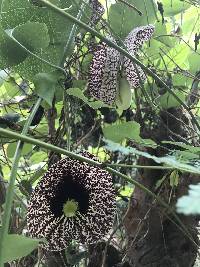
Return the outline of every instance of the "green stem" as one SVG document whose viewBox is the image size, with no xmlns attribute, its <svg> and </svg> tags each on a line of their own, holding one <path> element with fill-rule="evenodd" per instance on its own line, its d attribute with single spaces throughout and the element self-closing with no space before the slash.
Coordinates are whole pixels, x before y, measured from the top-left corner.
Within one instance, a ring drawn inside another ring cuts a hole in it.
<svg viewBox="0 0 200 267">
<path fill-rule="evenodd" d="M 77 24 L 73 24 L 72 28 L 70 32 L 69 37 L 66 44 L 64 48 L 63 55 L 61 60 L 59 66 L 63 66 L 65 61 L 68 54 L 68 50 L 69 50 L 73 40 L 75 34 L 77 30 Z M 80 9 L 79 11 L 76 19 L 79 20 L 81 19 L 85 6 L 85 4 L 86 3 L 82 4 Z"/>
<path fill-rule="evenodd" d="M 0 133 L 4 136 L 12 138 L 36 145 L 55 152 L 58 153 L 68 156 L 68 157 L 76 159 L 82 162 L 86 162 L 89 164 L 100 167 L 100 168 L 103 166 L 102 163 L 93 160 L 77 154 L 50 144 L 35 139 L 22 134 L 19 134 L 6 129 L 0 128 Z M 138 182 L 130 177 L 119 172 L 109 167 L 105 167 L 104 169 L 111 173 L 116 175 L 120 177 L 124 180 L 136 186 L 149 195 L 158 201 L 159 204 L 166 208 L 166 212 L 171 213 L 180 226 L 181 226 L 183 233 L 196 245 L 195 241 L 194 241 L 185 225 L 183 224 L 177 215 L 171 207 L 166 203 L 158 196 L 143 185 Z"/>
<path fill-rule="evenodd" d="M 119 46 L 107 38 L 105 37 L 100 33 L 93 29 L 82 21 L 78 20 L 73 16 L 46 0 L 38 0 L 38 3 L 40 3 L 59 15 L 73 22 L 97 37 L 102 41 L 103 41 L 111 47 L 115 48 L 118 51 L 123 55 L 130 59 L 131 61 L 132 62 L 137 64 L 138 65 L 147 73 L 157 81 L 159 82 L 161 86 L 167 90 L 188 112 L 189 113 L 194 124 L 197 126 L 198 130 L 200 130 L 200 126 L 195 117 L 186 104 L 180 99 L 179 98 L 173 90 L 167 86 L 165 82 L 161 79 L 152 71 L 144 65 L 137 59 L 129 54 L 128 51 Z"/>
<path fill-rule="evenodd" d="M 14 193 L 14 190 L 15 182 L 17 174 L 17 170 L 24 142 L 22 141 L 24 140 L 17 139 L 20 141 L 18 141 L 16 150 L 13 161 L 13 165 L 11 171 L 9 183 L 7 190 L 6 196 L 5 207 L 2 220 L 2 226 L 0 234 L 0 267 L 4 267 L 3 258 L 3 245 L 6 238 L 6 236 L 8 232 L 10 219 L 12 205 Z M 33 108 L 26 122 L 22 131 L 22 134 L 25 135 L 27 134 L 29 127 L 41 103 L 41 98 L 39 98 Z"/>
<path fill-rule="evenodd" d="M 153 166 L 155 165 L 149 166 L 141 165 L 125 164 L 106 164 L 106 166 L 115 168 L 119 167 L 132 168 L 141 169 L 139 168 L 146 169 L 150 169 L 167 170 L 174 169 L 173 167 L 167 166 Z"/>
</svg>

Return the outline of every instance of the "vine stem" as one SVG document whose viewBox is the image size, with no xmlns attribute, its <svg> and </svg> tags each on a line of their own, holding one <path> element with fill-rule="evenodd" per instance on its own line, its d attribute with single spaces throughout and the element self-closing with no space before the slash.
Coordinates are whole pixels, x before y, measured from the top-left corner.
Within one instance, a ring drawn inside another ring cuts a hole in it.
<svg viewBox="0 0 200 267">
<path fill-rule="evenodd" d="M 10 219 L 12 204 L 14 193 L 15 179 L 16 181 L 17 171 L 18 167 L 24 142 L 23 140 L 17 139 L 18 140 L 19 140 L 17 145 L 16 150 L 13 161 L 10 177 L 9 185 L 7 189 L 5 204 L 5 208 L 2 220 L 2 227 L 0 233 L 0 267 L 4 267 L 3 256 L 3 245 L 6 238 L 6 236 L 8 232 Z M 42 101 L 42 98 L 38 98 L 38 99 L 33 108 L 24 126 L 22 131 L 22 135 L 26 135 L 28 131 L 32 121 Z M 76 31 L 76 25 L 73 25 L 71 32 L 63 52 L 63 55 L 60 61 L 59 66 L 59 67 L 55 65 L 52 65 L 53 67 L 61 69 L 63 72 L 62 65 L 64 64 L 65 56 L 66 58 L 66 53 L 71 43 L 73 37 Z M 77 19 L 81 19 L 82 11 L 79 11 L 77 18 Z M 47 64 L 49 64 L 49 62 L 43 61 Z M 82 5 L 83 9 L 84 5 Z M 26 49 L 25 47 L 22 48 Z"/>
<path fill-rule="evenodd" d="M 22 141 L 24 140 L 17 139 L 19 140 L 17 144 L 16 150 L 13 161 L 13 165 L 11 171 L 9 184 L 7 190 L 5 203 L 5 207 L 2 220 L 2 227 L 0 233 L 0 267 L 4 267 L 3 256 L 3 246 L 8 232 L 10 219 L 12 204 L 14 193 L 15 180 L 16 180 L 18 166 L 24 142 Z M 27 134 L 29 127 L 41 103 L 42 99 L 40 98 L 39 97 L 33 108 L 26 122 L 22 131 L 22 134 L 25 135 Z"/>
<path fill-rule="evenodd" d="M 72 152 L 44 142 L 27 136 L 25 135 L 16 133 L 6 129 L 0 128 L 0 132 L 3 136 L 13 138 L 21 141 L 24 142 L 30 143 L 61 154 L 68 156 L 68 157 L 76 159 L 82 162 L 86 162 L 91 165 L 97 166 L 101 168 L 105 165 L 101 163 L 85 157 L 81 155 Z M 190 233 L 186 227 L 175 212 L 174 209 L 158 196 L 142 184 L 138 182 L 130 177 L 124 174 L 120 173 L 120 172 L 109 167 L 108 167 L 103 168 L 109 172 L 109 173 L 114 174 L 120 177 L 124 180 L 136 186 L 149 195 L 158 201 L 158 203 L 162 205 L 166 209 L 166 213 L 171 213 L 176 221 L 181 227 L 181 231 L 197 246 L 198 246 L 194 240 L 193 239 Z M 2 266 L 0 265 L 0 267 L 4 267 Z"/>
<path fill-rule="evenodd" d="M 123 55 L 130 59 L 131 61 L 132 62 L 138 65 L 147 73 L 162 85 L 178 102 L 179 103 L 185 108 L 190 115 L 193 122 L 195 124 L 199 131 L 200 131 L 200 126 L 194 115 L 190 110 L 186 104 L 182 101 L 170 87 L 168 87 L 166 83 L 161 79 L 152 71 L 136 58 L 129 54 L 127 50 L 119 46 L 107 38 L 103 36 L 103 35 L 75 17 L 64 11 L 58 7 L 46 0 L 38 0 L 37 2 L 42 4 L 49 9 L 61 16 L 67 20 L 73 21 L 73 22 L 89 32 L 100 39 L 102 41 L 109 45 L 109 46 L 114 48 L 118 51 Z"/>
<path fill-rule="evenodd" d="M 153 165 L 151 166 L 147 165 L 149 166 L 146 165 L 146 166 L 134 164 L 106 164 L 106 166 L 113 168 L 119 167 L 128 168 L 144 169 L 150 169 L 165 170 L 171 170 L 175 168 L 168 166 L 157 166 Z"/>
</svg>

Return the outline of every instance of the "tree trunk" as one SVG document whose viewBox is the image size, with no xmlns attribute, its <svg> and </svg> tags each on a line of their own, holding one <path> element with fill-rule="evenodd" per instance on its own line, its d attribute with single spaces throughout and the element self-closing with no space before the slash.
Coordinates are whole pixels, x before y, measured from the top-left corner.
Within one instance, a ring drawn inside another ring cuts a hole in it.
<svg viewBox="0 0 200 267">
<path fill-rule="evenodd" d="M 128 241 L 126 258 L 132 267 L 193 267 L 197 254 L 197 246 L 181 230 L 172 214 L 164 208 L 155 200 L 139 188 L 135 188 L 134 192 L 131 198 L 124 222 L 127 234 Z M 191 123 L 191 119 L 182 108 L 172 108 L 160 113 L 160 119 L 156 128 L 152 131 L 144 129 L 143 134 L 146 138 L 150 138 L 159 143 L 163 140 L 177 141 L 192 140 L 192 145 L 198 145 L 194 137 L 192 129 L 194 129 Z M 136 179 L 150 190 L 157 194 L 168 204 L 173 207 L 179 197 L 187 193 L 188 185 L 197 183 L 200 179 L 198 175 L 184 173 L 179 175 L 179 185 L 173 189 L 170 185 L 169 178 L 171 171 L 167 170 L 157 170 L 143 169 L 137 173 Z M 198 244 L 197 228 L 198 221 L 196 217 L 192 216 L 184 216 L 179 214 L 178 216 L 190 232 L 193 239 Z M 168 145 L 164 148 L 160 148 L 153 150 L 148 148 L 148 152 L 158 156 L 162 156 L 166 154 L 168 148 L 173 149 L 172 145 Z M 156 165 L 151 160 L 141 157 L 138 163 L 140 165 Z M 155 190 L 156 183 L 166 175 L 166 177 L 157 190 Z"/>
</svg>

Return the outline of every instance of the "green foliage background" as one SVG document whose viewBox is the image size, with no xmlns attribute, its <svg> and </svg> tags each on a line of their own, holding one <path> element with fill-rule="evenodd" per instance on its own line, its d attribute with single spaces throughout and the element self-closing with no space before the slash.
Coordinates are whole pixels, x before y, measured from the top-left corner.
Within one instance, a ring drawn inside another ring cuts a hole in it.
<svg viewBox="0 0 200 267">
<path fill-rule="evenodd" d="M 90 97 L 86 90 L 88 67 L 92 57 L 88 45 L 92 35 L 84 29 L 79 27 L 73 28 L 73 22 L 50 10 L 41 3 L 35 4 L 27 0 L 5 0 L 0 2 L 1 8 L 0 43 L 0 128 L 9 129 L 8 120 L 12 125 L 11 129 L 20 133 L 28 119 L 31 109 L 39 97 L 46 114 L 37 125 L 29 127 L 28 135 L 45 142 L 49 142 L 49 122 L 47 116 L 48 110 L 54 107 L 56 111 L 55 122 L 55 129 L 59 130 L 58 137 L 62 136 L 57 145 L 75 152 L 83 148 L 95 154 L 103 161 L 112 161 L 112 153 L 119 150 L 122 155 L 132 156 L 132 162 L 136 162 L 137 156 L 142 155 L 148 158 L 153 158 L 149 153 L 141 152 L 147 147 L 154 148 L 159 145 L 152 140 L 141 137 L 141 126 L 137 121 L 126 122 L 124 108 L 110 107 Z M 178 100 L 168 91 L 163 92 L 164 88 L 153 77 L 148 76 L 147 81 L 144 85 L 145 94 L 141 89 L 136 90 L 144 106 L 151 105 L 156 115 L 162 110 L 177 107 L 187 103 L 187 98 L 194 85 L 193 81 L 200 71 L 200 46 L 195 43 L 195 34 L 199 34 L 200 24 L 200 16 L 198 3 L 186 1 L 180 1 L 162 0 L 164 13 L 159 11 L 155 0 L 129 0 L 128 3 L 138 8 L 144 14 L 140 16 L 134 9 L 120 1 L 113 3 L 101 1 L 107 9 L 104 19 L 118 40 L 122 41 L 133 28 L 151 23 L 155 25 L 155 32 L 150 42 L 144 45 L 138 59 L 165 82 L 176 95 Z M 22 150 L 14 188 L 14 201 L 13 208 L 20 211 L 21 223 L 25 221 L 26 206 L 30 193 L 47 168 L 49 159 L 49 151 L 41 147 L 25 143 Z M 154 161 L 176 171 L 200 174 L 200 148 L 180 143 L 173 143 L 178 148 L 171 151 L 163 158 L 153 157 Z M 21 235 L 9 235 L 3 245 L 4 256 L 3 261 L 7 262 L 27 255 L 38 246 L 38 240 L 32 240 Z M 2 177 L 8 182 L 15 156 L 17 144 L 16 140 L 1 136 L 0 164 Z M 80 6 L 84 7 L 80 17 L 84 23 L 89 24 L 91 11 L 88 5 L 83 5 L 83 1 L 52 0 L 50 2 L 75 17 L 80 13 Z M 199 200 L 200 196 L 199 185 L 193 185 L 187 197 L 181 198 L 178 202 L 178 211 L 187 214 L 200 214 Z M 93 123 L 101 128 L 101 135 L 96 138 L 94 130 L 86 143 L 82 142 L 81 135 L 77 141 L 76 136 L 78 129 L 90 126 L 90 116 L 91 108 L 95 114 Z M 199 85 L 198 82 L 194 93 L 196 100 L 192 108 L 192 113 L 199 124 Z M 121 182 L 119 193 L 128 198 L 133 189 L 131 183 Z M 74 79 L 66 91 L 64 83 L 67 79 L 63 64 L 65 57 L 68 72 Z M 106 121 L 106 115 L 102 113 L 102 108 L 107 108 L 118 119 Z M 131 109 L 134 113 L 137 106 L 135 94 L 132 90 Z M 172 173 L 170 183 L 172 187 L 178 185 L 178 176 Z M 100 24 L 93 28 L 104 36 L 106 31 L 101 29 Z M 70 37 L 72 33 L 81 40 L 81 46 Z M 129 140 L 142 149 L 129 148 Z M 101 139 L 105 139 L 106 145 L 102 145 Z M 13 246 L 22 248 L 15 251 Z M 129 171 L 128 175 L 134 175 L 133 171 Z M 119 207 L 122 201 L 118 196 Z"/>
</svg>

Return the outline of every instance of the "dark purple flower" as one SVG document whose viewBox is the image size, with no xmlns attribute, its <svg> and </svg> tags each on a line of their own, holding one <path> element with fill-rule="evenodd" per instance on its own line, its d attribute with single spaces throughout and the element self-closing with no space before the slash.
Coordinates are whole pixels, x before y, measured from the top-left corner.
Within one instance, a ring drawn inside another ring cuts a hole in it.
<svg viewBox="0 0 200 267">
<path fill-rule="evenodd" d="M 72 240 L 85 244 L 90 244 L 95 242 L 106 236 L 106 235 L 112 227 L 116 208 L 115 199 L 115 191 L 113 187 L 111 175 L 106 171 L 102 169 L 77 160 L 66 157 L 50 167 L 36 187 L 32 194 L 28 205 L 27 222 L 29 232 L 32 237 L 41 238 L 45 238 L 48 242 L 42 245 L 46 250 L 57 251 L 62 250 L 68 246 Z M 93 156 L 87 153 L 86 156 L 94 159 Z"/>
</svg>

